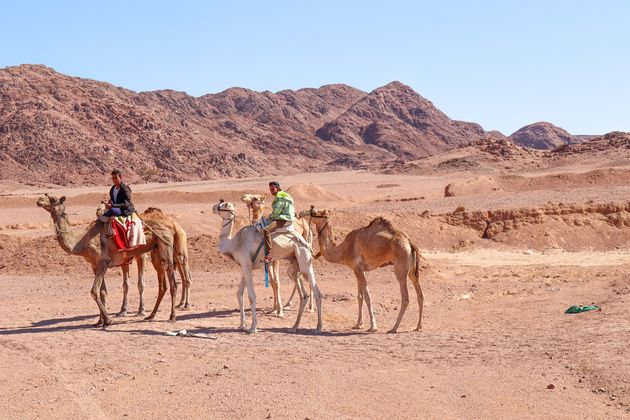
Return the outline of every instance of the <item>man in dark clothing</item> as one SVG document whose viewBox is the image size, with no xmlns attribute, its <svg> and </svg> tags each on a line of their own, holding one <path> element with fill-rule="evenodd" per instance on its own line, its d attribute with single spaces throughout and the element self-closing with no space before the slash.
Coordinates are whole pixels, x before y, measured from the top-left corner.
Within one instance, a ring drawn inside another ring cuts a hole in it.
<svg viewBox="0 0 630 420">
<path fill-rule="evenodd" d="M 114 185 L 110 188 L 109 195 L 109 201 L 106 205 L 107 211 L 103 214 L 106 216 L 129 216 L 135 212 L 135 210 L 131 201 L 131 190 L 128 185 L 124 184 L 122 181 L 122 172 L 118 169 L 114 169 L 111 174 Z"/>
</svg>

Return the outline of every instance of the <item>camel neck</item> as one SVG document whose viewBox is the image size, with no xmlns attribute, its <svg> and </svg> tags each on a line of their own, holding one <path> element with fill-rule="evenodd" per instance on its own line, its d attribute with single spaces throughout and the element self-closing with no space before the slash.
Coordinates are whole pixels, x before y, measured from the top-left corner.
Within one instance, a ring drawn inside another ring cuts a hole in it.
<svg viewBox="0 0 630 420">
<path fill-rule="evenodd" d="M 51 214 L 53 219 L 56 236 L 58 242 L 64 251 L 71 254 L 77 254 L 81 253 L 77 249 L 78 241 L 74 233 L 70 229 L 70 224 L 68 220 L 67 215 L 64 213 L 57 217 Z"/>
<path fill-rule="evenodd" d="M 227 219 L 222 219 L 222 226 L 221 231 L 219 235 L 219 249 L 221 253 L 225 254 L 231 251 L 231 247 L 232 234 L 234 223 L 234 216 L 230 219 L 226 220 Z"/>
<path fill-rule="evenodd" d="M 322 254 L 327 261 L 335 263 L 341 262 L 343 257 L 343 253 L 341 247 L 335 243 L 332 237 L 332 227 L 328 219 L 327 222 L 320 231 L 318 227 L 318 240 Z"/>
</svg>

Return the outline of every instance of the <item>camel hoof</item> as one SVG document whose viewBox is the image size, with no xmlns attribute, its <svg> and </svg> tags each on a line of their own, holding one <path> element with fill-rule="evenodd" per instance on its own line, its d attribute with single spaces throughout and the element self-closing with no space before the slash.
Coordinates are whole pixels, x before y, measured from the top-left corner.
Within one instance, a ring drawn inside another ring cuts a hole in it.
<svg viewBox="0 0 630 420">
<path fill-rule="evenodd" d="M 102 327 L 104 329 L 109 326 L 112 325 L 113 321 L 109 318 L 108 318 L 104 320 Z"/>
<path fill-rule="evenodd" d="M 175 323 L 176 321 L 176 317 L 177 316 L 173 315 L 169 318 L 169 322 L 171 323 Z"/>
<path fill-rule="evenodd" d="M 248 328 L 246 324 L 242 324 L 237 328 L 240 330 L 244 331 L 248 331 Z"/>
<path fill-rule="evenodd" d="M 102 320 L 99 320 L 99 321 L 91 326 L 94 328 L 99 328 L 103 326 L 103 324 Z"/>
<path fill-rule="evenodd" d="M 312 308 L 309 308 L 307 311 L 308 313 L 312 313 L 316 311 Z"/>
<path fill-rule="evenodd" d="M 372 327 L 368 329 L 367 332 L 377 332 L 377 328 L 376 327 Z"/>
<path fill-rule="evenodd" d="M 355 330 L 359 329 L 363 329 L 364 328 L 363 324 L 357 324 L 351 328 Z"/>
<path fill-rule="evenodd" d="M 133 316 L 145 316 L 145 312 L 144 310 L 140 310 Z"/>
<path fill-rule="evenodd" d="M 127 317 L 128 315 L 127 311 L 121 311 L 119 312 L 114 316 L 119 317 Z"/>
<path fill-rule="evenodd" d="M 187 304 L 185 305 L 179 309 L 182 311 L 189 311 L 190 309 L 190 305 Z"/>
<path fill-rule="evenodd" d="M 251 328 L 248 330 L 247 331 L 248 334 L 253 334 L 257 332 L 258 331 L 257 328 Z"/>
<path fill-rule="evenodd" d="M 415 329 L 414 330 L 414 331 L 418 331 L 421 332 L 422 331 L 422 327 L 420 327 L 422 326 L 418 327 Z"/>
<path fill-rule="evenodd" d="M 153 314 L 151 314 L 148 316 L 144 318 L 144 320 L 149 321 L 149 320 L 153 320 L 155 316 L 155 314 L 151 313 Z"/>
<path fill-rule="evenodd" d="M 388 330 L 387 333 L 390 334 L 397 333 L 397 329 L 391 328 L 393 329 Z"/>
</svg>

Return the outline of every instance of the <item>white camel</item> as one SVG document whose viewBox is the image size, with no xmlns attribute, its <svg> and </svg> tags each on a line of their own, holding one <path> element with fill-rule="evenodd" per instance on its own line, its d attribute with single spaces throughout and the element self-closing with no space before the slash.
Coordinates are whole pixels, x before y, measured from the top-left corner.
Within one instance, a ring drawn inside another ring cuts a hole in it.
<svg viewBox="0 0 630 420">
<path fill-rule="evenodd" d="M 219 252 L 231 258 L 240 265 L 242 272 L 241 282 L 237 294 L 240 312 L 240 328 L 251 333 L 257 332 L 256 303 L 256 298 L 253 280 L 253 270 L 264 267 L 260 260 L 263 256 L 262 246 L 263 236 L 254 226 L 247 226 L 239 230 L 232 238 L 232 232 L 235 216 L 234 204 L 222 200 L 213 207 L 213 213 L 217 214 L 223 220 L 219 240 Z M 308 281 L 315 297 L 318 319 L 316 331 L 320 333 L 322 326 L 321 294 L 316 283 L 311 252 L 310 248 L 294 237 L 293 233 L 273 233 L 273 247 L 271 253 L 274 260 L 284 259 L 290 262 L 291 278 L 296 279 L 300 297 L 300 306 L 295 324 L 291 329 L 292 333 L 297 330 L 306 305 L 307 294 L 303 284 L 297 273 L 300 272 Z M 251 306 L 252 326 L 247 329 L 243 300 L 244 292 L 246 285 Z"/>
<path fill-rule="evenodd" d="M 298 288 L 296 279 L 291 278 L 292 273 L 290 269 L 286 273 L 294 283 L 294 286 L 291 294 L 285 305 L 282 305 L 280 290 L 279 260 L 275 260 L 270 264 L 269 276 L 273 291 L 273 297 L 274 299 L 272 313 L 280 317 L 284 316 L 284 309 L 289 308 Z M 261 220 L 265 205 L 265 201 L 266 195 L 250 194 L 243 194 L 241 199 L 247 206 L 252 226 Z M 308 244 L 312 247 L 312 239 L 313 235 L 310 224 L 306 219 L 303 218 L 293 219 L 292 225 L 293 231 L 302 236 Z M 311 293 L 308 299 L 308 303 L 307 312 L 314 312 L 314 302 Z"/>
</svg>

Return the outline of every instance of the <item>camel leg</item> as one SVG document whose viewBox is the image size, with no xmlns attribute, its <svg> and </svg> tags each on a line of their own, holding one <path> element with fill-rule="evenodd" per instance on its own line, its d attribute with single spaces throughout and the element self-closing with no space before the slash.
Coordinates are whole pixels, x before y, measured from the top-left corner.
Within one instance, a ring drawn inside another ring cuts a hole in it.
<svg viewBox="0 0 630 420">
<path fill-rule="evenodd" d="M 137 311 L 136 316 L 143 316 L 145 313 L 144 300 L 143 296 L 144 288 L 144 283 L 145 261 L 146 263 L 145 257 L 145 253 L 136 258 L 137 269 L 138 277 L 137 284 L 139 296 L 139 306 Z"/>
<path fill-rule="evenodd" d="M 364 329 L 362 318 L 363 315 L 362 310 L 364 297 L 362 279 L 364 276 L 363 270 L 358 268 L 353 270 L 354 271 L 357 283 L 357 290 L 358 312 L 358 317 L 357 321 L 355 325 L 352 329 Z"/>
<path fill-rule="evenodd" d="M 377 331 L 377 326 L 373 309 L 371 298 L 368 287 L 365 272 L 361 270 L 357 270 L 355 273 L 358 283 L 362 289 L 360 293 L 365 301 L 370 319 L 370 327 L 368 330 L 369 332 L 373 332 Z"/>
<path fill-rule="evenodd" d="M 272 288 L 275 283 L 274 300 L 274 307 L 276 314 L 279 318 L 284 316 L 283 307 L 281 297 L 280 289 L 279 262 L 278 260 L 273 260 L 271 268 L 271 272 L 273 273 L 272 280 Z"/>
<path fill-rule="evenodd" d="M 313 290 L 309 282 L 310 294 L 309 293 L 308 311 L 309 313 L 313 313 L 314 311 Z"/>
<path fill-rule="evenodd" d="M 127 316 L 128 302 L 129 278 L 129 265 L 122 265 L 123 285 L 122 284 L 123 291 L 123 300 L 122 305 L 120 311 L 115 315 L 118 317 L 122 317 Z"/>
<path fill-rule="evenodd" d="M 239 329 L 243 330 L 247 330 L 246 318 L 244 308 L 244 301 L 243 303 L 244 292 L 246 285 L 246 278 L 243 272 L 237 293 L 237 297 L 239 305 L 240 315 L 240 322 Z"/>
<path fill-rule="evenodd" d="M 176 300 L 178 284 L 176 280 L 174 262 L 173 247 L 161 244 L 157 247 L 160 251 L 160 254 L 164 256 L 162 259 L 168 280 L 169 284 L 171 299 L 171 310 L 169 318 L 169 322 L 173 323 L 176 322 L 175 301 Z"/>
<path fill-rule="evenodd" d="M 176 256 L 176 261 L 178 270 L 182 279 L 182 290 L 181 299 L 179 303 L 175 308 L 182 310 L 190 310 L 189 297 L 189 290 L 191 282 L 191 278 L 189 264 L 187 255 L 183 252 L 179 252 Z"/>
<path fill-rule="evenodd" d="M 240 316 L 240 322 L 239 329 L 243 330 L 247 330 L 246 318 L 245 315 L 243 297 L 246 284 L 246 278 L 243 272 L 237 293 L 237 299 L 239 304 Z"/>
<path fill-rule="evenodd" d="M 257 327 L 256 304 L 256 298 L 253 280 L 253 275 L 250 269 L 246 274 L 246 282 L 250 304 L 252 320 L 252 324 L 248 332 L 251 334 L 257 332 Z"/>
<path fill-rule="evenodd" d="M 397 279 L 399 283 L 401 296 L 401 304 L 399 313 L 395 324 L 392 329 L 387 332 L 390 333 L 396 333 L 400 323 L 409 303 L 409 296 L 407 284 L 407 277 L 408 269 L 409 265 L 407 263 L 403 268 L 401 264 L 395 264 L 395 272 Z"/>
<path fill-rule="evenodd" d="M 409 271 L 409 276 L 414 286 L 416 292 L 419 309 L 419 314 L 418 323 L 415 331 L 422 331 L 422 320 L 423 304 L 424 298 L 422 289 L 418 278 L 415 272 L 415 265 L 412 265 L 413 268 Z"/>
<path fill-rule="evenodd" d="M 294 286 L 291 294 L 290 297 L 284 306 L 285 309 L 290 309 L 292 301 L 297 290 L 298 290 L 297 284 L 294 280 Z"/>
<path fill-rule="evenodd" d="M 291 277 L 295 282 L 295 286 L 299 294 L 300 302 L 298 313 L 294 326 L 290 330 L 290 332 L 296 332 L 301 320 L 307 301 L 308 296 L 304 287 L 303 282 L 302 276 L 298 275 L 299 270 L 297 261 L 292 261 L 290 269 L 293 273 Z"/>
<path fill-rule="evenodd" d="M 170 287 L 171 291 L 171 312 L 168 320 L 172 323 L 176 322 L 175 301 L 177 297 L 177 284 L 175 276 L 174 267 L 170 266 L 167 272 Z"/>
<path fill-rule="evenodd" d="M 162 266 L 160 257 L 157 255 L 157 251 L 151 251 L 151 257 L 152 263 L 157 273 L 158 287 L 158 294 L 154 308 L 150 315 L 145 318 L 145 320 L 152 320 L 155 316 L 166 291 L 167 287 L 166 284 L 166 277 L 163 266 Z"/>
<path fill-rule="evenodd" d="M 321 294 L 319 289 L 316 283 L 314 273 L 312 269 L 302 274 L 307 278 L 309 283 L 311 292 L 310 300 L 312 305 L 313 297 L 316 303 L 318 320 L 316 330 L 316 332 L 321 332 L 322 328 L 322 315 L 321 298 Z"/>
<path fill-rule="evenodd" d="M 279 278 L 276 271 L 270 266 L 269 271 L 270 281 L 272 288 L 274 302 L 272 312 L 275 316 L 280 317 L 284 316 L 282 303 L 281 302 L 280 287 Z"/>
<path fill-rule="evenodd" d="M 104 283 L 104 275 L 107 270 L 108 266 L 108 260 L 104 260 L 99 263 L 98 269 L 97 267 L 94 283 L 91 291 L 91 295 L 96 302 L 99 309 L 100 315 L 99 322 L 94 327 L 102 326 L 104 328 L 112 324 L 112 322 L 107 313 L 107 311 L 102 299 L 106 294 L 101 293 Z"/>
</svg>

